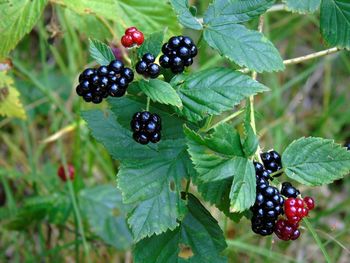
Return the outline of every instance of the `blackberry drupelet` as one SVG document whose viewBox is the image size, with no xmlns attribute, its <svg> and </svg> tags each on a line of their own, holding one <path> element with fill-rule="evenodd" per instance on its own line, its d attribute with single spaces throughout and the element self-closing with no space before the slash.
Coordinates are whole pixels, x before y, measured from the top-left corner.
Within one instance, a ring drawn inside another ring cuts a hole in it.
<svg viewBox="0 0 350 263">
<path fill-rule="evenodd" d="M 158 64 L 154 63 L 155 59 L 155 57 L 150 53 L 145 53 L 142 58 L 136 65 L 136 71 L 141 75 L 142 75 L 147 78 L 156 78 L 159 76 L 160 72 L 160 67 Z"/>
<path fill-rule="evenodd" d="M 164 68 L 170 68 L 174 74 L 182 73 L 186 67 L 190 66 L 193 62 L 193 58 L 197 55 L 198 51 L 196 46 L 193 42 L 191 38 L 184 36 L 175 36 L 170 38 L 168 42 L 163 45 L 162 49 L 163 55 L 159 58 L 160 65 Z"/>
<path fill-rule="evenodd" d="M 120 97 L 124 95 L 128 86 L 128 84 L 132 82 L 134 78 L 134 72 L 129 68 L 124 67 L 124 64 L 119 60 L 114 60 L 107 66 L 101 66 L 97 69 L 88 68 L 81 73 L 79 77 L 79 84 L 76 89 L 77 94 L 82 97 L 87 102 L 92 102 L 96 104 L 101 103 L 103 99 L 109 96 L 116 97 Z"/>
<path fill-rule="evenodd" d="M 152 114 L 147 111 L 143 111 L 145 112 L 139 112 L 135 113 L 131 121 L 130 125 L 133 132 L 133 137 L 135 141 L 139 143 L 144 145 L 150 143 L 148 142 L 156 143 L 160 141 L 161 137 L 161 120 L 160 116 L 156 114 Z"/>
</svg>

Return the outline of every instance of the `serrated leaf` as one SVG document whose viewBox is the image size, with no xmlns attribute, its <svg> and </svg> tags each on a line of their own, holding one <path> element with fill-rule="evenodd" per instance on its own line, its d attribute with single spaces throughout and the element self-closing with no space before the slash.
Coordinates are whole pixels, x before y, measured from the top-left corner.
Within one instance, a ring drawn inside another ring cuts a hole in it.
<svg viewBox="0 0 350 263">
<path fill-rule="evenodd" d="M 0 59 L 5 57 L 18 43 L 25 35 L 31 31 L 40 17 L 48 1 L 46 0 L 36 0 L 28 1 L 16 0 L 11 1 L 1 1 L 0 6 L 0 37 L 1 41 L 0 50 Z"/>
<path fill-rule="evenodd" d="M 144 42 L 141 46 L 137 51 L 139 57 L 141 57 L 145 54 L 147 53 L 151 53 L 154 57 L 157 57 L 161 50 L 163 43 L 164 34 L 162 30 L 161 32 L 157 32 L 153 33 L 147 38 L 146 38 Z"/>
<path fill-rule="evenodd" d="M 255 169 L 253 165 L 252 161 L 248 160 L 249 159 L 238 158 L 238 161 L 235 166 L 235 173 L 233 182 L 230 194 L 231 203 L 231 207 L 230 211 L 235 212 L 241 212 L 246 210 L 250 208 L 254 204 L 256 195 L 256 186 Z"/>
<path fill-rule="evenodd" d="M 145 110 L 146 106 L 146 98 L 139 97 L 127 95 L 121 98 L 109 98 L 108 101 L 112 111 L 117 118 L 119 123 L 126 129 L 130 129 L 130 121 L 134 113 Z M 167 123 L 162 128 L 162 139 L 175 139 L 184 138 L 183 129 L 182 130 L 183 121 L 173 114 L 173 108 L 168 106 L 163 105 L 156 103 L 152 103 L 149 110 L 153 113 L 157 113 L 161 118 L 163 123 Z M 129 91 L 131 87 L 130 85 Z"/>
<path fill-rule="evenodd" d="M 323 0 L 321 3 L 321 12 L 320 23 L 321 31 L 322 35 L 328 44 L 332 46 L 336 46 L 340 48 L 345 48 L 350 49 L 350 2 L 345 0 Z"/>
<path fill-rule="evenodd" d="M 345 175 L 349 174 L 350 170 L 350 152 L 348 151 L 340 145 L 336 144 L 333 140 L 311 137 L 307 138 L 302 138 L 295 141 L 288 146 L 282 156 L 282 163 L 288 177 L 306 185 L 314 186 L 328 184 L 336 180 L 341 178 Z"/>
<path fill-rule="evenodd" d="M 124 29 L 130 26 L 135 26 L 141 30 L 146 34 L 150 34 L 157 31 L 163 30 L 165 25 L 168 27 L 171 34 L 177 34 L 180 32 L 180 28 L 176 20 L 176 17 L 171 7 L 167 1 L 151 0 L 146 1 L 132 0 L 106 0 L 102 1 L 98 0 L 53 0 L 53 2 L 63 5 L 82 15 L 87 14 L 94 14 L 116 22 Z M 122 31 L 118 32 L 122 34 Z"/>
<path fill-rule="evenodd" d="M 188 2 L 188 0 L 172 0 L 170 1 L 177 15 L 177 17 L 180 23 L 184 26 L 188 28 L 196 30 L 200 30 L 202 29 L 202 25 L 192 14 L 189 9 Z"/>
<path fill-rule="evenodd" d="M 235 222 L 239 222 L 243 215 L 243 213 L 234 213 L 230 211 L 230 207 L 231 203 L 229 196 L 231 189 L 233 178 L 227 178 L 227 179 L 206 183 L 199 180 L 195 180 L 194 182 L 197 186 L 200 193 L 204 200 L 214 205 L 229 218 Z"/>
<path fill-rule="evenodd" d="M 321 0 L 283 0 L 283 2 L 285 2 L 287 6 L 287 9 L 293 11 L 293 12 L 297 12 L 303 14 L 308 13 L 312 13 L 316 11 L 319 7 L 321 3 Z"/>
<path fill-rule="evenodd" d="M 143 80 L 141 80 L 132 84 L 137 86 L 152 100 L 163 104 L 172 105 L 178 107 L 182 107 L 182 103 L 180 97 L 170 84 L 161 80 L 155 79 L 150 79 L 149 81 Z"/>
<path fill-rule="evenodd" d="M 231 109 L 236 105 L 240 103 L 243 99 L 261 92 L 267 91 L 268 88 L 249 77 L 240 73 L 227 68 L 211 68 L 213 69 L 204 70 L 193 74 L 178 82 L 178 84 L 173 82 L 173 85 L 176 89 L 183 103 L 183 109 L 177 111 L 184 116 L 190 121 L 195 122 L 201 120 L 208 115 L 218 115 L 227 110 Z"/>
<path fill-rule="evenodd" d="M 248 30 L 244 26 L 236 24 L 230 25 L 210 26 L 206 27 L 204 31 L 204 38 L 208 44 L 222 55 L 233 61 L 240 66 L 245 66 L 252 70 L 259 72 L 264 72 L 262 71 L 270 72 L 283 70 L 285 68 L 281 57 L 278 51 L 272 43 L 262 34 L 256 31 Z"/>
<path fill-rule="evenodd" d="M 122 163 L 118 175 L 118 187 L 123 191 L 123 203 L 134 203 L 138 205 L 133 212 L 129 215 L 129 223 L 136 241 L 155 233 L 159 234 L 169 229 L 174 229 L 178 224 L 176 220 L 180 216 L 179 205 L 180 201 L 181 181 L 183 178 L 188 177 L 191 170 L 191 164 L 186 151 L 185 141 L 181 139 L 172 141 L 162 141 L 158 150 L 158 156 L 137 162 L 133 161 Z"/>
<path fill-rule="evenodd" d="M 98 40 L 94 39 L 89 39 L 89 50 L 91 57 L 97 61 L 100 65 L 108 65 L 111 61 L 115 59 L 115 57 L 110 47 L 103 43 Z"/>
<path fill-rule="evenodd" d="M 244 157 L 239 135 L 234 128 L 227 124 L 223 124 L 215 128 L 213 135 L 203 138 L 193 131 L 186 127 L 184 129 L 185 134 L 187 139 L 188 151 L 194 164 L 195 168 L 198 173 L 198 176 L 201 181 L 208 182 L 220 180 L 234 176 L 235 172 L 235 167 L 238 157 Z"/>
<path fill-rule="evenodd" d="M 7 72 L 1 71 L 0 72 L 0 116 L 15 117 L 22 119 L 26 119 L 26 113 L 22 104 L 19 99 L 20 94 L 14 86 L 14 82 L 12 78 L 5 73 Z"/>
<path fill-rule="evenodd" d="M 190 194 L 188 197 L 188 212 L 178 228 L 172 231 L 168 231 L 160 235 L 154 235 L 148 238 L 146 238 L 137 243 L 134 252 L 134 259 L 135 263 L 148 262 L 157 263 L 161 263 L 165 262 L 170 263 L 188 262 L 209 263 L 216 262 L 218 263 L 227 262 L 227 258 L 222 256 L 221 253 L 226 247 L 225 239 L 218 223 L 202 205 L 197 198 Z M 194 254 L 188 261 L 178 257 L 180 250 L 180 246 L 185 246 L 183 245 L 189 246 Z"/>
<path fill-rule="evenodd" d="M 272 6 L 275 0 L 237 0 L 215 0 L 209 7 L 206 12 L 204 16 L 204 23 L 213 26 L 217 26 L 224 25 L 241 23 L 246 22 L 264 13 L 268 8 Z"/>
<path fill-rule="evenodd" d="M 102 240 L 118 249 L 126 249 L 130 247 L 132 243 L 132 237 L 125 219 L 126 213 L 131 209 L 122 203 L 121 193 L 113 185 L 101 185 L 91 188 L 86 188 L 79 193 L 79 201 L 84 217 L 86 217 L 94 233 L 96 233 Z"/>
</svg>

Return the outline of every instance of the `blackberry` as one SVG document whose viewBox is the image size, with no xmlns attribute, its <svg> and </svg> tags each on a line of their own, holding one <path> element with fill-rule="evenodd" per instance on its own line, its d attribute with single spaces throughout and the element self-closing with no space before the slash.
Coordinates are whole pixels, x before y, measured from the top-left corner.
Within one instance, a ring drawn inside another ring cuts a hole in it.
<svg viewBox="0 0 350 263">
<path fill-rule="evenodd" d="M 175 74 L 182 73 L 186 67 L 190 66 L 193 62 L 193 58 L 197 55 L 198 51 L 196 46 L 193 42 L 191 38 L 183 36 L 174 36 L 169 39 L 168 42 L 163 45 L 162 50 L 163 53 L 159 60 L 160 64 L 163 68 L 168 68 Z"/>
<path fill-rule="evenodd" d="M 160 72 L 160 67 L 158 64 L 154 63 L 155 59 L 155 57 L 150 53 L 145 53 L 142 58 L 136 65 L 136 70 L 138 74 L 142 75 L 147 78 L 149 77 L 152 78 L 156 78 L 159 76 Z"/>
<path fill-rule="evenodd" d="M 135 141 L 139 143 L 144 145 L 150 143 L 148 142 L 156 143 L 160 141 L 161 137 L 161 118 L 156 114 L 151 114 L 151 113 L 147 111 L 142 111 L 144 112 L 139 112 L 135 113 L 130 123 L 131 128 L 133 132 L 133 137 Z"/>
<path fill-rule="evenodd" d="M 124 63 L 119 60 L 114 60 L 107 66 L 101 66 L 97 69 L 90 68 L 86 69 L 80 74 L 79 79 L 79 84 L 76 89 L 77 94 L 83 98 L 87 102 L 92 102 L 96 104 L 101 103 L 103 99 L 109 96 L 116 97 L 120 97 L 124 95 L 129 84 L 133 81 L 134 77 L 134 73 L 130 68 L 124 67 Z"/>
<path fill-rule="evenodd" d="M 282 182 L 281 194 L 286 197 L 288 197 L 286 198 L 292 197 L 296 198 L 299 194 L 300 196 L 300 191 L 291 185 L 292 184 L 288 182 L 284 182 L 283 184 Z"/>
<path fill-rule="evenodd" d="M 350 142 L 346 142 L 344 145 L 345 149 L 346 147 L 349 152 L 350 150 Z"/>
<path fill-rule="evenodd" d="M 278 171 L 282 169 L 282 166 L 281 157 L 276 151 L 272 150 L 272 151 L 262 153 L 261 156 L 261 158 L 266 169 L 271 171 L 273 173 Z M 283 174 L 281 173 L 279 173 L 275 175 L 277 177 Z"/>
<path fill-rule="evenodd" d="M 254 232 L 263 236 L 270 235 L 274 232 L 275 226 L 277 220 L 279 215 L 283 214 L 284 199 L 279 192 L 277 188 L 269 185 L 269 174 L 271 173 L 264 169 L 264 166 L 260 163 L 254 162 L 256 173 L 256 199 L 254 204 L 250 211 L 254 212 L 251 220 L 252 228 Z"/>
</svg>

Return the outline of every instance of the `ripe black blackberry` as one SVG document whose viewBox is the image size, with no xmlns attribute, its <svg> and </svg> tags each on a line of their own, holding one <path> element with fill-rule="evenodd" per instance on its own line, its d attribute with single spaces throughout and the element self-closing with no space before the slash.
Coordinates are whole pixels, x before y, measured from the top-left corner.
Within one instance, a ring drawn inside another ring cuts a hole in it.
<svg viewBox="0 0 350 263">
<path fill-rule="evenodd" d="M 282 169 L 282 166 L 281 157 L 276 151 L 272 150 L 271 151 L 262 153 L 261 156 L 265 169 L 270 171 L 273 173 L 278 171 Z M 283 173 L 278 173 L 280 174 L 273 175 L 276 177 L 280 176 Z"/>
<path fill-rule="evenodd" d="M 131 121 L 130 125 L 133 132 L 133 137 L 135 141 L 139 143 L 144 145 L 150 143 L 148 142 L 156 143 L 160 141 L 161 137 L 161 119 L 159 115 L 155 114 L 156 113 L 152 114 L 151 113 L 147 111 L 142 111 L 144 112 L 139 112 L 135 113 Z"/>
<path fill-rule="evenodd" d="M 155 57 L 150 53 L 145 53 L 142 58 L 136 65 L 136 72 L 140 74 L 147 78 L 156 78 L 159 76 L 160 72 L 160 67 L 158 64 L 154 63 L 155 59 Z"/>
<path fill-rule="evenodd" d="M 250 211 L 254 212 L 251 220 L 252 228 L 254 232 L 263 236 L 270 235 L 274 232 L 275 226 L 279 215 L 283 214 L 283 210 L 284 198 L 279 192 L 277 188 L 269 185 L 269 174 L 262 164 L 256 162 L 254 164 L 256 172 L 256 199 L 254 204 Z"/>
<path fill-rule="evenodd" d="M 286 197 L 288 198 L 291 197 L 296 198 L 299 194 L 300 196 L 300 192 L 299 190 L 292 186 L 292 184 L 288 182 L 284 182 L 283 184 L 282 182 L 281 194 Z"/>
<path fill-rule="evenodd" d="M 184 36 L 175 36 L 170 38 L 168 42 L 163 45 L 162 49 L 163 55 L 159 58 L 160 65 L 164 68 L 170 68 L 174 74 L 182 73 L 186 67 L 190 66 L 193 62 L 193 58 L 197 55 L 198 51 L 196 46 L 193 42 L 191 38 Z"/>
<path fill-rule="evenodd" d="M 97 69 L 90 68 L 86 69 L 80 74 L 79 79 L 79 84 L 76 89 L 77 94 L 82 97 L 86 102 L 101 103 L 103 99 L 109 96 L 116 97 L 120 97 L 124 95 L 129 83 L 133 81 L 134 77 L 134 73 L 130 68 L 124 67 L 124 64 L 119 60 L 114 60 L 107 66 L 101 66 Z"/>
</svg>

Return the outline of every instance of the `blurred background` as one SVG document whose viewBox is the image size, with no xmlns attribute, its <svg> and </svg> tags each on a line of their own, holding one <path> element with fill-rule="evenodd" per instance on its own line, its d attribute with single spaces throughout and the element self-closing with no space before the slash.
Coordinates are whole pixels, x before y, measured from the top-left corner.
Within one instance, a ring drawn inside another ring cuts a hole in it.
<svg viewBox="0 0 350 263">
<path fill-rule="evenodd" d="M 0 87 L 10 87 L 18 89 L 20 100 L 10 116 L 0 116 L 0 262 L 86 262 L 86 253 L 92 262 L 132 262 L 131 250 L 132 239 L 124 218 L 127 207 L 123 206 L 115 181 L 119 161 L 112 160 L 102 145 L 95 142 L 80 116 L 80 112 L 92 108 L 106 108 L 107 104 L 93 105 L 85 103 L 74 93 L 79 73 L 88 66 L 94 66 L 88 51 L 88 38 L 96 38 L 109 44 L 118 56 L 127 50 L 122 49 L 119 40 L 126 27 L 136 26 L 147 35 L 168 28 L 167 36 L 183 33 L 198 41 L 198 32 L 183 30 L 179 25 L 169 3 L 164 0 L 124 0 L 116 1 L 118 8 L 114 10 L 109 9 L 109 0 L 79 2 L 60 0 L 49 1 L 33 30 L 24 37 L 6 60 L 0 62 Z M 332 139 L 342 144 L 350 138 L 350 52 L 341 51 L 331 55 L 299 64 L 287 66 L 285 72 L 259 74 L 257 79 L 272 90 L 257 97 L 256 106 L 257 126 L 263 150 L 274 148 L 281 153 L 291 141 L 302 136 L 318 136 Z M 323 256 L 311 233 L 306 230 L 302 231 L 302 238 L 294 242 L 280 242 L 274 237 L 261 238 L 252 233 L 249 220 L 244 219 L 238 224 L 228 221 L 216 210 L 207 206 L 225 230 L 228 246 L 226 252 L 232 262 L 324 262 Z M 332 262 L 350 262 L 350 178 L 346 178 L 328 186 L 314 188 L 300 187 L 301 193 L 314 196 L 317 206 L 310 219 L 315 232 L 330 255 Z M 264 33 L 278 48 L 283 58 L 288 59 L 312 53 L 329 48 L 323 41 L 319 32 L 319 11 L 311 15 L 302 15 L 281 10 L 265 14 Z M 234 69 L 238 67 L 224 59 L 202 42 L 199 54 L 190 71 L 196 71 L 215 66 L 224 66 Z M 62 164 L 73 164 L 75 171 L 75 180 L 64 182 L 57 176 L 57 169 Z M 201 17 L 209 4 L 208 0 L 189 1 L 197 7 L 197 16 Z M 6 91 L 1 88 L 0 107 L 12 107 L 5 104 Z M 246 25 L 252 29 L 256 29 L 259 21 L 255 20 Z M 0 1 L 0 8 L 7 8 L 8 1 Z"/>
</svg>

